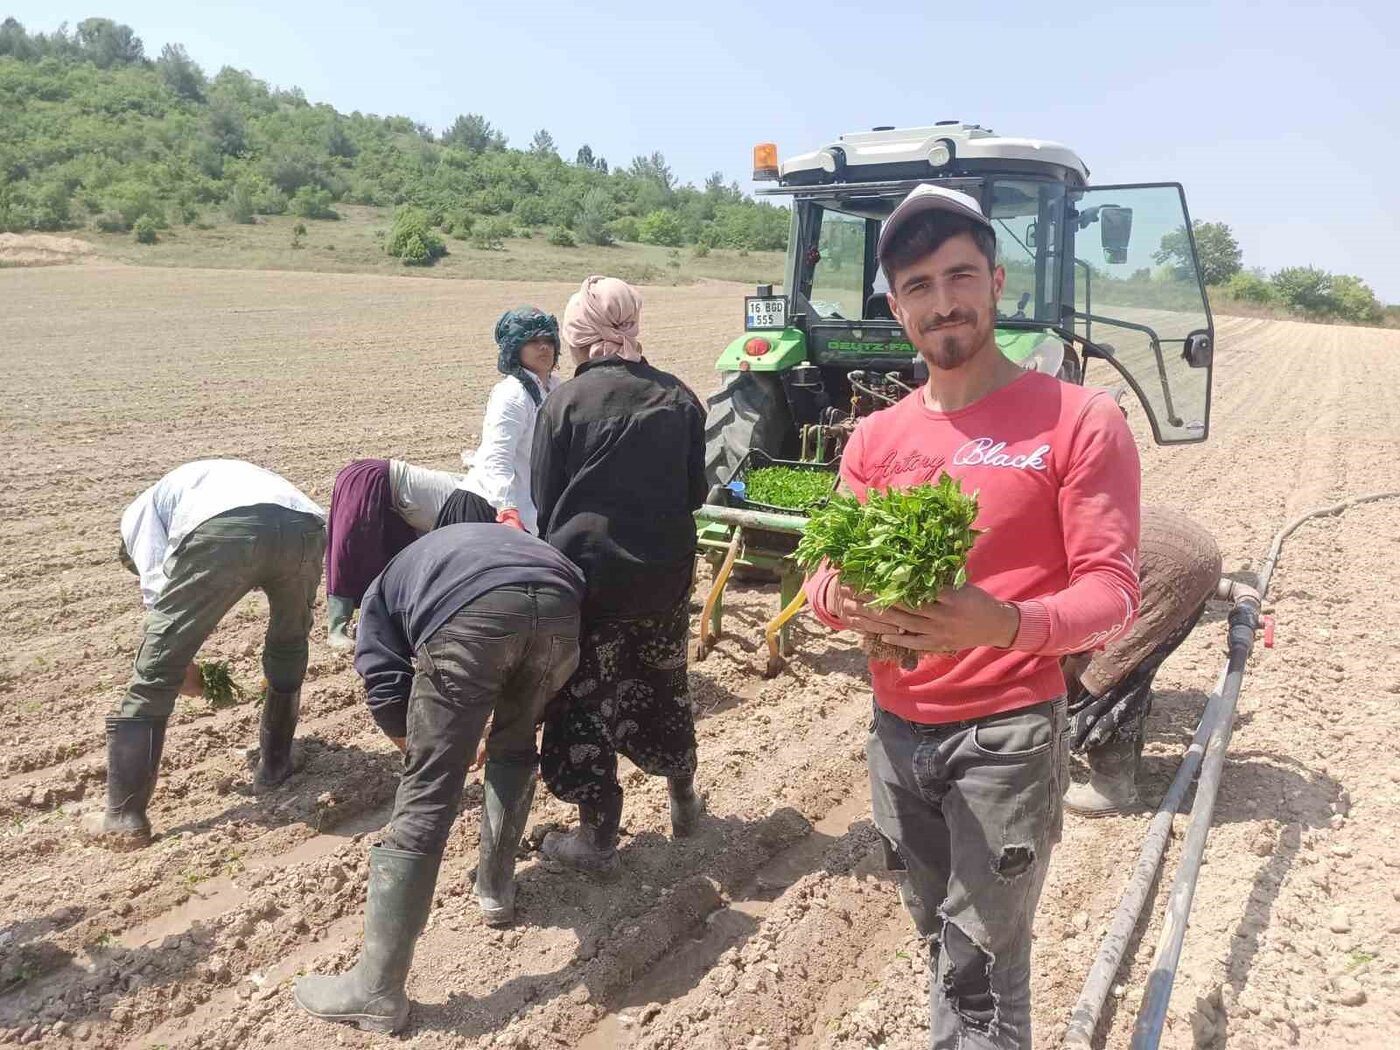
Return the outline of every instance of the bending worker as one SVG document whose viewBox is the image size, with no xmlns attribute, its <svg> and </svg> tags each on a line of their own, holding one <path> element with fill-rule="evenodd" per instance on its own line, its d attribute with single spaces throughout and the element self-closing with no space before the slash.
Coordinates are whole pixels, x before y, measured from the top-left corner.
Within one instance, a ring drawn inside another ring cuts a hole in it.
<svg viewBox="0 0 1400 1050">
<path fill-rule="evenodd" d="M 283 782 L 292 771 L 291 750 L 308 656 L 308 639 L 325 546 L 325 512 L 284 478 L 240 460 L 205 460 L 185 464 L 164 476 L 129 505 L 121 518 L 121 561 L 138 576 L 147 615 L 133 678 L 123 699 L 106 721 L 108 761 L 106 811 L 84 818 L 84 833 L 116 849 L 145 845 L 152 837 L 146 809 L 155 787 L 167 722 L 199 648 L 227 612 L 251 590 L 262 589 L 271 607 L 261 664 L 268 684 L 262 715 L 255 788 L 264 789 Z"/>
<path fill-rule="evenodd" d="M 367 689 L 371 715 L 406 757 L 393 813 L 382 843 L 371 848 L 363 951 L 355 967 L 341 977 L 313 976 L 298 980 L 294 994 L 300 1007 L 325 1020 L 353 1021 L 366 1030 L 397 1032 L 406 1023 L 410 1006 L 404 988 L 416 941 L 427 919 L 444 847 L 459 808 L 466 773 L 489 718 L 493 724 L 486 743 L 485 790 L 476 891 L 487 924 L 506 925 L 514 918 L 514 862 L 532 799 L 537 765 L 536 726 L 545 704 L 577 666 L 582 574 L 566 557 L 544 542 L 519 531 L 483 524 L 461 524 L 439 528 L 401 552 L 369 589 L 362 612 L 355 663 Z"/>
<path fill-rule="evenodd" d="M 499 318 L 494 333 L 498 349 L 497 370 L 505 376 L 491 391 L 482 425 L 481 440 L 474 453 L 463 451 L 462 462 L 470 469 L 439 514 L 438 525 L 468 522 L 499 522 L 537 534 L 537 513 L 530 489 L 531 465 L 535 425 L 540 406 L 561 381 L 555 373 L 559 356 L 558 324 L 555 318 L 534 307 L 526 306 L 508 311 Z"/>
<path fill-rule="evenodd" d="M 398 459 L 364 459 L 351 462 L 336 475 L 330 506 L 326 560 L 327 619 L 327 644 L 334 649 L 352 650 L 354 643 L 349 631 L 350 621 L 371 582 L 396 554 L 433 527 L 441 508 L 463 480 L 463 475 L 414 466 Z"/>
<path fill-rule="evenodd" d="M 1221 572 L 1221 555 L 1212 534 L 1182 514 L 1160 507 L 1145 506 L 1142 510 L 1139 563 L 1141 602 L 1138 618 L 1128 632 L 1088 657 L 1072 657 L 1063 662 L 1070 697 L 1071 747 L 1083 753 L 1090 773 L 1087 783 L 1071 786 L 1064 797 L 1066 807 L 1082 815 L 1097 816 L 1128 812 L 1139 807 L 1137 780 L 1143 744 L 1143 727 L 1151 707 L 1152 684 L 1159 667 L 1192 631 L 1217 587 Z"/>
</svg>

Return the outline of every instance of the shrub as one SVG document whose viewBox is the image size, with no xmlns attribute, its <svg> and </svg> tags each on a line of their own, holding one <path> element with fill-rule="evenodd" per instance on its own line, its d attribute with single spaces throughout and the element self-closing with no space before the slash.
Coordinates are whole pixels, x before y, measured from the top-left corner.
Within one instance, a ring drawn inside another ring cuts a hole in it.
<svg viewBox="0 0 1400 1050">
<path fill-rule="evenodd" d="M 99 231 L 108 233 L 127 232 L 131 227 L 117 211 L 106 211 L 95 216 L 92 221 L 92 225 Z"/>
<path fill-rule="evenodd" d="M 634 243 L 639 240 L 638 222 L 636 218 L 631 216 L 623 216 L 612 223 L 610 228 L 612 234 L 617 240 Z"/>
<path fill-rule="evenodd" d="M 515 201 L 511 214 L 516 222 L 525 226 L 538 226 L 543 225 L 549 221 L 549 207 L 543 199 L 537 196 L 527 196 Z"/>
<path fill-rule="evenodd" d="M 134 238 L 137 243 L 149 245 L 157 243 L 158 239 L 157 231 L 158 227 L 154 219 L 147 215 L 143 215 L 133 225 Z"/>
<path fill-rule="evenodd" d="M 609 228 L 614 216 L 614 204 L 606 191 L 600 188 L 594 188 L 584 195 L 575 228 L 581 240 L 588 244 L 604 246 L 612 243 L 614 234 Z"/>
<path fill-rule="evenodd" d="M 507 220 L 497 217 L 492 217 L 475 224 L 471 237 L 471 244 L 477 248 L 487 250 L 503 250 L 503 240 L 511 236 L 513 229 Z"/>
<path fill-rule="evenodd" d="M 709 256 L 712 247 L 700 240 L 694 247 L 692 253 L 695 258 L 703 258 Z"/>
<path fill-rule="evenodd" d="M 1272 276 L 1271 281 L 1275 292 L 1280 299 L 1291 308 L 1313 317 L 1325 317 L 1333 314 L 1335 305 L 1332 295 L 1332 275 L 1316 267 L 1290 267 L 1279 271 Z"/>
<path fill-rule="evenodd" d="M 1264 304 L 1275 303 L 1276 296 L 1273 288 L 1266 279 L 1255 273 L 1243 271 L 1235 274 L 1226 281 L 1223 287 L 1227 295 L 1236 300 Z"/>
<path fill-rule="evenodd" d="M 473 217 L 464 210 L 459 210 L 449 214 L 445 219 L 443 225 L 444 231 L 457 240 L 467 240 L 473 228 Z"/>
<path fill-rule="evenodd" d="M 548 240 L 551 245 L 562 247 L 576 247 L 576 242 L 574 236 L 567 228 L 560 226 L 551 230 Z"/>
<path fill-rule="evenodd" d="M 290 209 L 293 214 L 303 218 L 328 220 L 339 219 L 339 215 L 332 206 L 332 195 L 328 190 L 306 185 L 299 188 L 290 200 Z"/>
<path fill-rule="evenodd" d="M 226 213 L 231 221 L 242 224 L 252 224 L 255 212 L 251 193 L 247 186 L 240 184 L 234 187 L 229 196 L 226 203 Z"/>
<path fill-rule="evenodd" d="M 684 239 L 684 231 L 679 215 L 668 209 L 657 209 L 645 216 L 638 225 L 638 238 L 644 243 L 673 247 L 682 244 Z"/>
<path fill-rule="evenodd" d="M 386 243 L 386 254 L 400 259 L 406 265 L 430 265 L 446 253 L 446 245 L 432 228 L 425 213 L 421 209 L 405 208 L 398 213 Z"/>
<path fill-rule="evenodd" d="M 284 215 L 288 209 L 288 198 L 284 193 L 275 187 L 265 184 L 255 191 L 250 191 L 250 198 L 253 210 L 256 214 L 269 215 Z"/>
</svg>

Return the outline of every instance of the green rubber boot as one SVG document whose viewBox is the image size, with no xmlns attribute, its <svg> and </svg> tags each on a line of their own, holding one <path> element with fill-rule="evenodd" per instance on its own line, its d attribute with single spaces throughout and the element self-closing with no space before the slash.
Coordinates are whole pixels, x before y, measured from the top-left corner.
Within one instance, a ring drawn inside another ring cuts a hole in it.
<svg viewBox="0 0 1400 1050">
<path fill-rule="evenodd" d="M 338 976 L 311 975 L 297 980 L 293 993 L 298 1006 L 322 1020 L 352 1023 L 366 1031 L 394 1034 L 407 1025 L 411 1005 L 404 989 L 417 939 L 427 921 L 442 855 L 421 854 L 374 846 L 371 850 L 363 948 L 358 962 L 348 973 Z"/>
<path fill-rule="evenodd" d="M 516 856 L 525 828 L 535 788 L 535 765 L 487 761 L 483 778 L 485 790 L 475 891 L 484 921 L 489 926 L 508 926 L 515 920 L 515 888 L 514 874 Z"/>
<path fill-rule="evenodd" d="M 118 851 L 143 847 L 151 842 L 151 830 L 146 810 L 155 788 L 167 723 L 166 718 L 124 717 L 113 716 L 106 718 L 107 759 L 107 798 L 105 811 L 86 815 L 80 825 L 81 834 L 86 839 Z"/>
<path fill-rule="evenodd" d="M 353 651 L 356 642 L 349 632 L 350 622 L 355 610 L 355 603 L 350 599 L 327 594 L 327 613 L 328 619 L 327 644 L 330 648 L 343 651 Z"/>
<path fill-rule="evenodd" d="M 300 690 L 278 691 L 269 686 L 264 701 L 260 730 L 260 756 L 254 779 L 254 792 L 265 791 L 279 785 L 293 773 L 292 746 L 299 715 Z"/>
</svg>

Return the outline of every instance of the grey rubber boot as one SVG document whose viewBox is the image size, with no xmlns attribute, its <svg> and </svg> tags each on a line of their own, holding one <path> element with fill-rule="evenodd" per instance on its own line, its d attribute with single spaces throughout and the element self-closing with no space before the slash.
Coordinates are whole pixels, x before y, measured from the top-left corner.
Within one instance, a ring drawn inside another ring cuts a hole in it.
<svg viewBox="0 0 1400 1050">
<path fill-rule="evenodd" d="M 327 612 L 328 618 L 327 643 L 329 647 L 339 650 L 353 651 L 356 642 L 349 632 L 350 622 L 355 609 L 355 603 L 350 599 L 327 594 Z"/>
<path fill-rule="evenodd" d="M 348 973 L 338 976 L 312 975 L 298 979 L 293 990 L 297 1005 L 322 1020 L 356 1023 L 362 1030 L 392 1034 L 401 1030 L 407 1023 L 411 1005 L 404 989 L 417 939 L 427 921 L 442 855 L 421 854 L 381 847 L 371 847 L 364 938 L 360 959 Z"/>
<path fill-rule="evenodd" d="M 165 718 L 123 717 L 114 716 L 106 718 L 107 758 L 107 800 L 104 812 L 88 814 L 81 823 L 81 833 L 87 838 L 117 850 L 133 849 L 148 845 L 152 831 L 145 811 L 155 789 L 167 722 Z"/>
<path fill-rule="evenodd" d="M 1142 743 L 1140 739 L 1126 741 L 1115 739 L 1083 753 L 1089 768 L 1088 783 L 1072 785 L 1065 793 L 1064 804 L 1071 811 L 1084 816 L 1093 817 L 1133 812 L 1140 808 L 1137 779 Z"/>
<path fill-rule="evenodd" d="M 488 926 L 507 926 L 515 920 L 515 885 L 514 874 L 516 855 L 523 835 L 535 789 L 535 765 L 487 761 L 483 778 L 485 790 L 475 891 L 484 921 Z"/>
<path fill-rule="evenodd" d="M 292 774 L 292 746 L 299 715 L 300 690 L 280 691 L 269 686 L 264 700 L 260 730 L 260 755 L 254 779 L 254 791 L 268 790 L 280 784 Z"/>
<path fill-rule="evenodd" d="M 579 870 L 593 872 L 611 872 L 618 868 L 617 844 L 623 800 L 620 789 L 613 798 L 599 806 L 579 804 L 580 825 L 570 833 L 551 832 L 546 835 L 541 845 L 541 852 L 551 859 Z"/>
<path fill-rule="evenodd" d="M 704 799 L 695 789 L 693 775 L 668 777 L 669 807 L 673 838 L 687 837 L 696 831 L 700 817 L 705 811 Z"/>
</svg>

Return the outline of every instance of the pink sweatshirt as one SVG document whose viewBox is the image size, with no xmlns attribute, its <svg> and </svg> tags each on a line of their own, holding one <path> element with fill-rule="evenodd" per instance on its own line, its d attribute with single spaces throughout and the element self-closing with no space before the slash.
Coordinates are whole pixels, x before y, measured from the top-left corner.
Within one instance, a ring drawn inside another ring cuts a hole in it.
<svg viewBox="0 0 1400 1050">
<path fill-rule="evenodd" d="M 843 454 L 840 473 L 847 486 L 862 499 L 867 488 L 907 487 L 933 481 L 946 471 L 979 496 L 978 537 L 968 561 L 968 581 L 1019 608 L 1021 625 L 1010 649 L 978 647 L 947 656 L 929 654 L 910 672 L 888 662 L 871 663 L 874 696 L 882 708 L 912 721 L 935 724 L 979 718 L 1052 699 L 1065 691 L 1059 656 L 1098 648 L 1124 633 L 1135 618 L 1139 597 L 1137 561 L 1140 503 L 1140 466 L 1133 438 L 1114 400 L 1103 391 L 1088 391 L 1037 372 L 1029 372 L 961 411 L 941 414 L 926 407 L 921 390 L 860 422 Z M 845 629 L 823 605 L 827 584 L 835 570 L 824 567 L 807 580 L 806 591 L 817 617 L 835 629 Z"/>
</svg>

